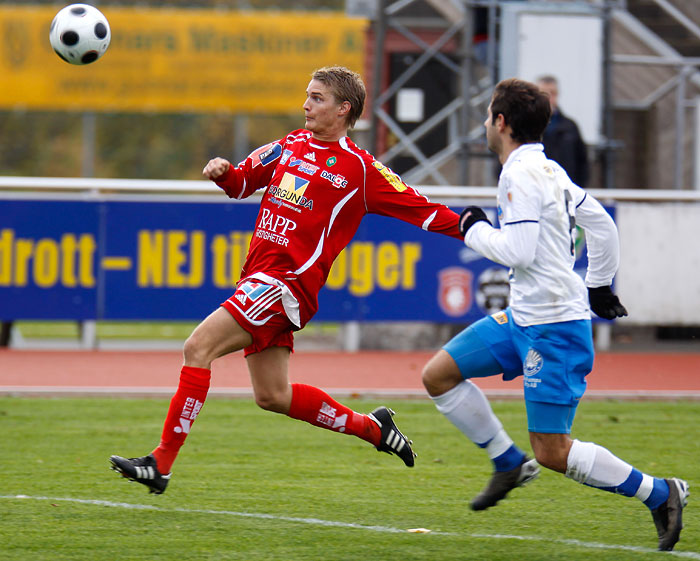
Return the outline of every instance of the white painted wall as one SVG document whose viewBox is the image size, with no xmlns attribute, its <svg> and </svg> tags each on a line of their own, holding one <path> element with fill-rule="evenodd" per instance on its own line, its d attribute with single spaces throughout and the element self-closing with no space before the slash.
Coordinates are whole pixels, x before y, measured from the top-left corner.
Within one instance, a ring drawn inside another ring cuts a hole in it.
<svg viewBox="0 0 700 561">
<path fill-rule="evenodd" d="M 602 99 L 603 27 L 601 14 L 587 5 L 526 2 L 504 3 L 500 58 L 500 79 L 515 77 L 533 81 L 545 74 L 553 75 L 559 81 L 559 102 L 562 112 L 576 121 L 585 143 L 596 144 L 601 141 Z"/>
<path fill-rule="evenodd" d="M 616 279 L 616 291 L 630 314 L 621 322 L 638 325 L 700 325 L 700 237 L 698 233 L 700 222 L 700 203 L 669 203 L 655 202 L 645 203 L 617 202 L 616 207 L 616 222 L 620 233 L 621 255 L 620 267 Z"/>
</svg>

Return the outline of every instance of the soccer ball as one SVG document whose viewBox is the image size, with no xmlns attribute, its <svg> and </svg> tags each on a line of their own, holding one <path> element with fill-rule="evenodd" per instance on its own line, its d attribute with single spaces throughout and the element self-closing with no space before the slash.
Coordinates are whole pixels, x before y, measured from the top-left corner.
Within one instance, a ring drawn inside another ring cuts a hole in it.
<svg viewBox="0 0 700 561">
<path fill-rule="evenodd" d="M 60 10 L 54 18 L 51 25 L 49 37 L 51 45 L 58 56 L 66 62 L 77 65 L 85 65 L 94 62 L 104 54 L 110 44 L 111 33 L 108 21 L 100 11 L 88 4 L 72 4 Z"/>
</svg>

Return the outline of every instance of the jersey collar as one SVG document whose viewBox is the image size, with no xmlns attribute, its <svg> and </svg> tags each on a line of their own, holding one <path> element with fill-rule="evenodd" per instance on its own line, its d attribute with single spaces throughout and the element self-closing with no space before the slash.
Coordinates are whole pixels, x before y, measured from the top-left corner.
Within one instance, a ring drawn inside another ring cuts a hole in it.
<svg viewBox="0 0 700 561">
<path fill-rule="evenodd" d="M 543 144 L 539 143 L 527 143 L 529 144 L 524 144 L 519 147 L 512 152 L 511 152 L 503 166 L 504 171 L 510 167 L 515 161 L 525 154 L 528 153 L 544 152 Z"/>
</svg>

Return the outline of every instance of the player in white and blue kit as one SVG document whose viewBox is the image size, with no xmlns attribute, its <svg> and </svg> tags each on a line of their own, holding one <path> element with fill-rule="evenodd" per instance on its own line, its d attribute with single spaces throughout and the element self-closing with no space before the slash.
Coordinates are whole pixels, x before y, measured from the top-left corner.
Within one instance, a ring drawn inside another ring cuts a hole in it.
<svg viewBox="0 0 700 561">
<path fill-rule="evenodd" d="M 559 164 L 546 158 L 540 140 L 550 117 L 549 99 L 536 85 L 512 78 L 496 85 L 485 124 L 489 149 L 497 155 L 503 167 L 497 188 L 499 228 L 494 228 L 481 207 L 466 207 L 459 222 L 467 245 L 492 261 L 510 267 L 510 308 L 477 321 L 446 344 L 425 366 L 422 381 L 438 408 L 469 439 L 486 450 L 495 467 L 489 484 L 470 504 L 475 511 L 489 508 L 506 496 L 509 491 L 535 478 L 539 472 L 538 463 L 581 483 L 641 500 L 650 509 L 657 529 L 659 550 L 672 550 L 682 530 L 682 511 L 689 495 L 687 482 L 676 478 L 662 479 L 644 474 L 595 443 L 570 439 L 570 433 L 577 406 L 586 388 L 586 376 L 592 369 L 594 357 L 590 309 L 606 320 L 628 314 L 610 287 L 619 263 L 619 245 L 616 225 L 600 203 L 571 181 Z M 531 459 L 514 444 L 495 415 L 482 391 L 469 379 L 499 374 L 508 381 L 522 374 L 530 440 L 536 459 Z M 573 270 L 575 258 L 574 239 L 577 223 L 585 230 L 589 263 L 585 281 Z"/>
</svg>

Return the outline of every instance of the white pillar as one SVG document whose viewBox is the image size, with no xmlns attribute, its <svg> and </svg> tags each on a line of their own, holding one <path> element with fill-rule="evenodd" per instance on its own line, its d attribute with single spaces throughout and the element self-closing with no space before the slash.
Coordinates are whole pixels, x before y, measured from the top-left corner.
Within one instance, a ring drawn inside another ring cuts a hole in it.
<svg viewBox="0 0 700 561">
<path fill-rule="evenodd" d="M 595 342 L 596 351 L 610 351 L 612 335 L 612 324 L 608 322 L 594 322 Z"/>
<path fill-rule="evenodd" d="M 82 349 L 97 349 L 97 341 L 96 320 L 86 320 L 79 323 L 80 345 Z"/>
<path fill-rule="evenodd" d="M 361 337 L 360 328 L 360 323 L 356 321 L 351 321 L 343 323 L 341 329 L 342 347 L 345 352 L 358 352 L 360 348 Z"/>
</svg>

